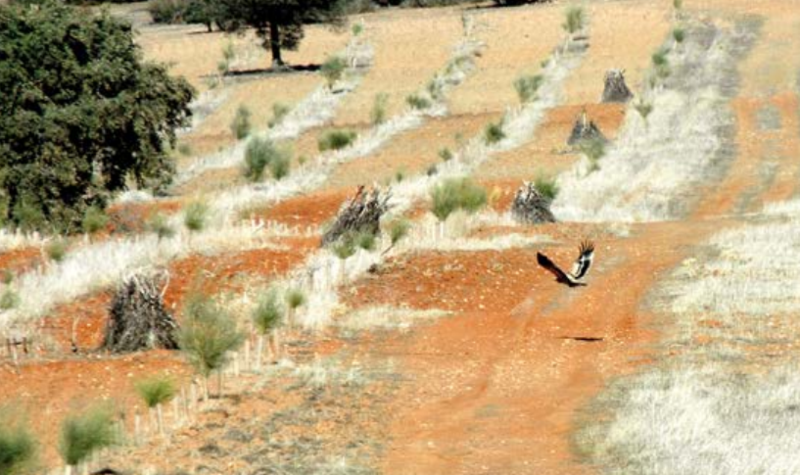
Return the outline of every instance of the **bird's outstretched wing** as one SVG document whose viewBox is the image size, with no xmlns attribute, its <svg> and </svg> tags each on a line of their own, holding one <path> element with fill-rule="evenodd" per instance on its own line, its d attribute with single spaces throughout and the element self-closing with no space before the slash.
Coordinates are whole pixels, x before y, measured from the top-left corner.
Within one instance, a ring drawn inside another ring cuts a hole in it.
<svg viewBox="0 0 800 475">
<path fill-rule="evenodd" d="M 556 276 L 557 280 L 560 282 L 568 283 L 570 280 L 566 273 L 551 261 L 548 257 L 541 253 L 537 251 L 537 260 L 538 264 L 549 271 Z"/>
<path fill-rule="evenodd" d="M 571 276 L 573 279 L 578 280 L 584 277 L 587 273 L 592 264 L 594 251 L 594 244 L 590 241 L 583 241 L 579 249 L 579 255 L 574 264 L 572 269 Z"/>
</svg>

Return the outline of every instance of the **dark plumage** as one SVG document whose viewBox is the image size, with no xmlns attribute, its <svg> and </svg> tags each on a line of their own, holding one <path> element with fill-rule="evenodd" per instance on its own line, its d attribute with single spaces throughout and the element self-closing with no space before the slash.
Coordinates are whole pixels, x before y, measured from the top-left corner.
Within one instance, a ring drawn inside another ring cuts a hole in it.
<svg viewBox="0 0 800 475">
<path fill-rule="evenodd" d="M 548 257 L 541 253 L 537 253 L 537 260 L 538 264 L 553 274 L 558 282 L 573 287 L 586 285 L 586 283 L 580 281 L 588 272 L 593 260 L 594 246 L 590 241 L 583 241 L 579 249 L 579 255 L 573 265 L 571 272 L 565 272 L 554 263 Z"/>
</svg>

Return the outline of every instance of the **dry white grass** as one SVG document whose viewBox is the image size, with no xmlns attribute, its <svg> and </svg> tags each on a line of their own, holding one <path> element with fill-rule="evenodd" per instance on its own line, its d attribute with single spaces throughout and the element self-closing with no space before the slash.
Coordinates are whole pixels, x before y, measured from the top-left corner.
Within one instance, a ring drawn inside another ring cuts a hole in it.
<svg viewBox="0 0 800 475">
<path fill-rule="evenodd" d="M 429 176 L 420 176 L 398 183 L 394 188 L 391 204 L 396 213 L 401 213 L 409 209 L 416 200 L 427 195 L 429 189 L 444 179 L 469 175 L 483 163 L 497 153 L 515 148 L 530 140 L 549 109 L 558 105 L 563 99 L 563 83 L 568 76 L 580 63 L 584 55 L 584 50 L 563 52 L 560 46 L 551 56 L 541 72 L 543 81 L 538 91 L 536 100 L 507 110 L 502 120 L 502 127 L 506 137 L 493 144 L 486 143 L 483 132 L 472 138 L 460 149 L 456 151 L 452 159 L 438 165 L 436 174 Z"/>
<path fill-rule="evenodd" d="M 275 141 L 293 139 L 308 129 L 322 125 L 330 121 L 335 115 L 337 106 L 346 95 L 357 87 L 372 62 L 373 49 L 370 44 L 354 37 L 345 49 L 343 55 L 348 65 L 342 78 L 332 88 L 322 84 L 304 99 L 294 106 L 278 125 L 265 131 L 252 134 L 246 139 L 238 141 L 235 145 L 212 155 L 199 158 L 185 169 L 180 171 L 175 179 L 175 185 L 181 185 L 209 170 L 229 168 L 242 164 L 248 142 L 257 138 L 264 138 Z"/>
<path fill-rule="evenodd" d="M 599 162 L 599 170 L 592 171 L 587 158 L 559 177 L 560 192 L 553 204 L 552 210 L 558 219 L 573 221 L 652 221 L 676 218 L 685 213 L 692 202 L 695 188 L 720 174 L 730 157 L 732 115 L 728 103 L 736 78 L 736 64 L 753 42 L 755 26 L 751 23 L 743 23 L 732 29 L 723 29 L 708 25 L 695 25 L 687 29 L 687 37 L 681 49 L 674 49 L 667 55 L 671 74 L 665 86 L 646 91 L 643 100 L 652 104 L 653 110 L 645 121 L 630 105 L 619 137 Z"/>
<path fill-rule="evenodd" d="M 0 313 L 0 329 L 13 322 L 42 316 L 59 304 L 64 303 L 93 291 L 116 284 L 130 273 L 163 265 L 171 260 L 194 253 L 216 252 L 225 249 L 265 247 L 270 245 L 266 239 L 273 234 L 272 230 L 255 223 L 224 226 L 192 235 L 182 231 L 172 238 L 159 239 L 154 235 L 146 235 L 134 238 L 114 239 L 77 248 L 67 253 L 61 263 L 52 263 L 45 267 L 22 274 L 12 284 L 20 299 L 19 305 L 13 309 Z"/>
<path fill-rule="evenodd" d="M 414 223 L 407 236 L 399 245 L 399 250 L 479 251 L 500 250 L 529 247 L 539 244 L 552 242 L 551 237 L 544 235 L 538 235 L 530 236 L 518 233 L 505 233 L 487 238 L 478 238 L 470 236 L 474 230 L 484 227 L 497 226 L 512 227 L 522 229 L 517 222 L 512 219 L 508 213 L 498 214 L 493 211 L 484 211 L 473 215 L 459 210 L 450 215 L 443 223 L 438 221 L 432 214 L 428 213 Z"/>
<path fill-rule="evenodd" d="M 205 119 L 216 111 L 228 98 L 229 92 L 226 88 L 218 88 L 204 91 L 189 105 L 192 115 L 190 125 L 178 131 L 178 135 L 184 135 L 190 132 L 199 126 Z"/>
<path fill-rule="evenodd" d="M 35 246 L 41 246 L 48 240 L 38 233 L 26 233 L 16 230 L 13 231 L 3 228 L 0 231 L 0 253 L 6 252 L 21 248 Z"/>
<path fill-rule="evenodd" d="M 800 374 L 789 343 L 797 340 L 796 316 L 800 311 L 800 200 L 769 207 L 766 219 L 717 234 L 708 242 L 709 262 L 688 258 L 661 290 L 658 301 L 670 312 L 670 324 L 665 346 L 677 349 L 677 354 L 656 368 L 617 382 L 597 400 L 602 412 L 613 411 L 613 418 L 607 423 L 591 424 L 578 435 L 580 448 L 610 473 L 685 474 L 800 474 L 800 460 L 796 455 L 800 449 Z M 700 343 L 700 335 L 713 338 L 710 343 Z M 704 325 L 704 320 L 717 322 L 712 326 Z"/>
</svg>

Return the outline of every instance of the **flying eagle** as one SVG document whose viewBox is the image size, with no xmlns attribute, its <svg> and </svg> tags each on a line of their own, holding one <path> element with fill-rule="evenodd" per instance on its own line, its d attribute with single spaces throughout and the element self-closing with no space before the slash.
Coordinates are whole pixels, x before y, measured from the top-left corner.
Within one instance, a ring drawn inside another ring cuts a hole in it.
<svg viewBox="0 0 800 475">
<path fill-rule="evenodd" d="M 576 260 L 570 273 L 565 272 L 551 261 L 548 257 L 541 253 L 537 252 L 537 263 L 555 275 L 557 282 L 565 284 L 571 287 L 587 285 L 580 281 L 587 273 L 592 263 L 594 250 L 594 244 L 589 241 L 583 241 L 579 249 L 579 256 Z"/>
</svg>

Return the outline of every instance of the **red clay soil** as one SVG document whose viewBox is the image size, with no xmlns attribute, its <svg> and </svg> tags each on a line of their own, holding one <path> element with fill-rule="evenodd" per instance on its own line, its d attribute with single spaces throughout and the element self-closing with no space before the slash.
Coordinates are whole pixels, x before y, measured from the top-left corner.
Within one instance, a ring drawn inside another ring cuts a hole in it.
<svg viewBox="0 0 800 475">
<path fill-rule="evenodd" d="M 313 194 L 305 195 L 283 201 L 264 210 L 255 211 L 251 217 L 264 220 L 271 220 L 293 226 L 311 226 L 316 227 L 334 218 L 344 202 L 355 194 L 357 187 L 317 192 Z"/>
<path fill-rule="evenodd" d="M 118 204 L 112 206 L 108 208 L 109 221 L 106 231 L 109 233 L 140 233 L 145 231 L 147 223 L 155 214 L 160 213 L 166 216 L 174 214 L 181 210 L 182 204 L 176 200 L 160 200 L 151 202 L 139 203 L 134 202 Z"/>
<path fill-rule="evenodd" d="M 241 291 L 246 283 L 253 283 L 253 277 L 268 278 L 284 274 L 304 260 L 312 250 L 319 246 L 319 237 L 303 237 L 301 238 L 283 238 L 275 242 L 288 247 L 284 249 L 266 248 L 213 255 L 195 255 L 173 262 L 169 268 L 170 281 L 165 296 L 165 303 L 172 312 L 179 314 L 187 294 L 197 290 L 204 295 L 212 295 L 225 291 Z"/>
<path fill-rule="evenodd" d="M 575 412 L 602 388 L 607 378 L 634 370 L 653 336 L 642 313 L 642 303 L 655 279 L 681 261 L 692 244 L 701 240 L 715 229 L 709 224 L 664 223 L 645 226 L 631 239 L 605 239 L 598 243 L 597 262 L 587 287 L 570 289 L 556 283 L 553 277 L 535 264 L 535 249 L 515 249 L 499 252 L 420 253 L 388 266 L 381 278 L 367 280 L 356 288 L 353 306 L 384 304 L 452 310 L 457 314 L 417 330 L 412 337 L 399 337 L 367 352 L 375 357 L 390 356 L 404 374 L 413 375 L 394 400 L 389 449 L 381 467 L 387 474 L 578 474 L 585 470 L 571 460 L 569 438 Z M 554 260 L 567 266 L 575 257 L 574 241 L 561 246 L 543 249 Z"/>
<path fill-rule="evenodd" d="M 141 405 L 134 391 L 134 382 L 155 374 L 170 374 L 181 380 L 189 373 L 176 353 L 161 351 L 134 354 L 119 358 L 93 357 L 58 361 L 34 362 L 22 365 L 18 374 L 9 364 L 0 364 L 0 392 L 3 396 L 3 403 L 12 403 L 25 413 L 40 444 L 42 464 L 51 467 L 58 464 L 57 446 L 61 421 L 70 413 L 96 403 L 109 402 L 126 414 L 126 420 L 130 421 L 137 405 Z"/>
<path fill-rule="evenodd" d="M 38 247 L 24 247 L 0 253 L 0 273 L 10 272 L 13 274 L 20 274 L 28 271 L 43 263 L 42 250 Z"/>
</svg>

